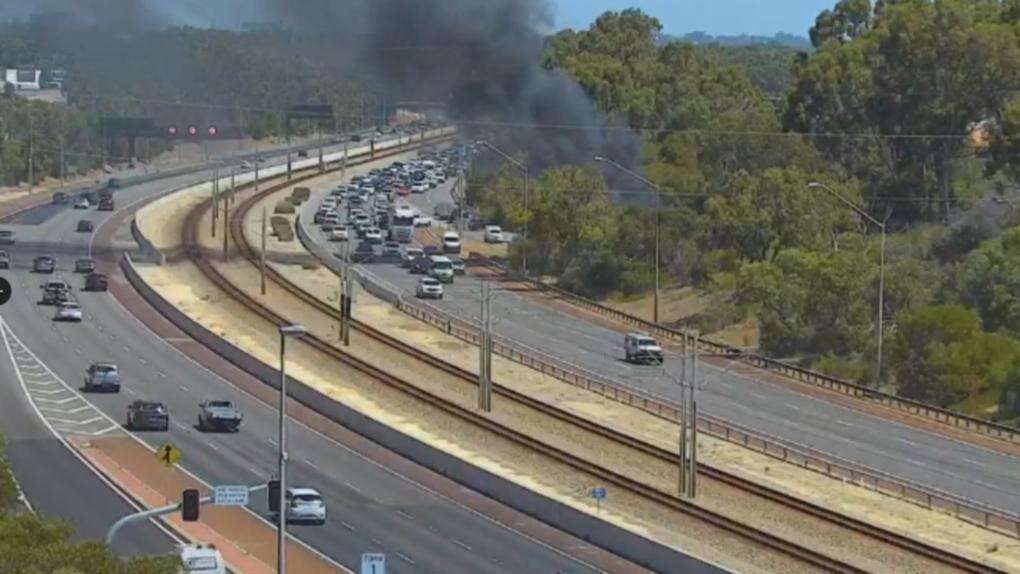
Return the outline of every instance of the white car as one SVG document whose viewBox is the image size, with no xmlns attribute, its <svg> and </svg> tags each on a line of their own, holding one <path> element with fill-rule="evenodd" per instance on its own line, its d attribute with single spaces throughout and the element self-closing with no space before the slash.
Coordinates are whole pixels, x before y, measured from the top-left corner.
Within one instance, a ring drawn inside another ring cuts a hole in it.
<svg viewBox="0 0 1020 574">
<path fill-rule="evenodd" d="M 424 193 L 429 190 L 428 184 L 423 181 L 418 181 L 420 182 L 415 182 L 410 186 L 410 190 L 412 194 L 419 194 Z"/>
<path fill-rule="evenodd" d="M 250 161 L 245 160 L 241 162 L 240 167 L 243 170 L 249 170 L 253 167 Z"/>
<path fill-rule="evenodd" d="M 503 243 L 504 241 L 503 232 L 500 226 L 493 225 L 485 226 L 484 237 L 484 241 L 487 243 Z"/>
<path fill-rule="evenodd" d="M 60 304 L 54 317 L 54 321 L 82 322 L 83 318 L 82 310 L 79 304 L 74 302 L 65 302 Z"/>
<path fill-rule="evenodd" d="M 431 227 L 433 223 L 433 220 L 431 216 L 423 214 L 415 215 L 414 222 L 414 227 Z"/>
<path fill-rule="evenodd" d="M 437 299 L 443 299 L 443 287 L 438 279 L 431 277 L 422 277 L 419 282 L 416 289 L 416 297 L 422 299 L 430 298 Z"/>
<path fill-rule="evenodd" d="M 185 574 L 197 573 L 206 574 L 226 574 L 227 570 L 220 553 L 212 544 L 191 544 L 180 547 L 181 572 Z"/>
<path fill-rule="evenodd" d="M 83 209 L 87 210 L 90 206 L 89 201 L 85 198 L 79 198 L 74 204 L 74 209 Z"/>
<path fill-rule="evenodd" d="M 310 488 L 288 488 L 285 495 L 286 501 L 285 517 L 288 523 L 306 523 L 325 524 L 327 516 L 327 511 L 325 503 L 321 495 L 317 490 Z"/>
<path fill-rule="evenodd" d="M 366 230 L 364 234 L 364 239 L 368 244 L 378 245 L 383 243 L 383 238 L 382 231 L 377 228 L 373 227 Z"/>
<path fill-rule="evenodd" d="M 348 228 L 344 225 L 336 225 L 330 233 L 329 238 L 330 241 L 349 241 L 349 232 Z"/>
<path fill-rule="evenodd" d="M 444 233 L 442 240 L 443 250 L 446 253 L 460 253 L 461 249 L 461 243 L 459 235 L 454 231 L 448 231 Z"/>
</svg>

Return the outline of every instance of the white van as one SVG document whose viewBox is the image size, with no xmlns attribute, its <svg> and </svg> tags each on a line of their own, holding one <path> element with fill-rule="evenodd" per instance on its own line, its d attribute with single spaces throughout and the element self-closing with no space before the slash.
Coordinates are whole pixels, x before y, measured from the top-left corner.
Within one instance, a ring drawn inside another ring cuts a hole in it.
<svg viewBox="0 0 1020 574">
<path fill-rule="evenodd" d="M 226 574 L 227 570 L 220 553 L 213 544 L 190 544 L 182 546 L 180 550 L 181 574 Z"/>
</svg>

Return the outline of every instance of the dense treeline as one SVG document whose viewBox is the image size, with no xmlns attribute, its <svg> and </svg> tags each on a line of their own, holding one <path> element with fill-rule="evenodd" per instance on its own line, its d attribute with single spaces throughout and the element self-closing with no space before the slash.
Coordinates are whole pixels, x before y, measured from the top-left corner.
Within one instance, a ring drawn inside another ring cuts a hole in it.
<svg viewBox="0 0 1020 574">
<path fill-rule="evenodd" d="M 16 507 L 17 489 L 7 461 L 3 454 L 3 438 L 0 434 L 0 570 L 7 572 L 30 573 L 91 574 L 175 574 L 178 570 L 179 560 L 172 556 L 156 557 L 138 557 L 124 562 L 111 552 L 99 541 L 76 543 L 69 541 L 73 531 L 73 526 L 65 521 L 51 519 L 20 510 Z"/>
<path fill-rule="evenodd" d="M 751 316 L 758 326 L 761 350 L 774 356 L 789 357 L 828 372 L 885 386 L 908 396 L 1006 421 L 1020 414 L 1020 295 L 1020 228 L 1007 230 L 1017 214 L 997 196 L 1012 186 L 1020 137 L 1020 100 L 1013 96 L 1020 74 L 1020 3 L 971 0 L 883 2 L 844 0 L 821 14 L 811 32 L 814 50 L 792 56 L 778 51 L 770 64 L 720 56 L 718 51 L 677 42 L 661 43 L 659 22 L 637 10 L 604 13 L 587 31 L 562 31 L 549 39 L 543 65 L 575 76 L 605 114 L 621 116 L 645 137 L 640 167 L 664 192 L 662 262 L 672 284 L 693 285 L 714 296 L 715 306 L 686 322 L 709 332 Z M 646 292 L 651 282 L 653 215 L 648 202 L 607 187 L 593 166 L 550 170 L 535 186 L 528 241 L 531 268 L 589 296 Z M 474 192 L 484 212 L 518 229 L 524 221 L 519 184 L 509 170 Z M 812 182 L 822 183 L 889 227 L 884 311 L 886 354 L 880 381 L 876 369 L 876 315 L 880 242 L 877 228 Z M 785 67 L 788 81 L 771 87 L 749 77 L 771 66 Z M 768 94 L 777 88 L 785 90 L 778 103 Z"/>
</svg>

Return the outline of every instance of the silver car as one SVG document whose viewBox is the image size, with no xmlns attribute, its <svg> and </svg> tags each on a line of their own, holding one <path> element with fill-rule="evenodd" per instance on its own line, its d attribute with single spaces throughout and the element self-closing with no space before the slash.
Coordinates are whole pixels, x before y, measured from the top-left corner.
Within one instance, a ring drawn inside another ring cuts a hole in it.
<svg viewBox="0 0 1020 574">
<path fill-rule="evenodd" d="M 117 365 L 110 363 L 97 362 L 90 365 L 84 374 L 83 389 L 87 392 L 98 391 L 115 392 L 119 392 L 121 385 L 121 379 Z"/>
<path fill-rule="evenodd" d="M 327 516 L 325 501 L 317 490 L 310 488 L 288 488 L 286 492 L 286 522 L 291 523 L 304 523 L 325 524 Z"/>
</svg>

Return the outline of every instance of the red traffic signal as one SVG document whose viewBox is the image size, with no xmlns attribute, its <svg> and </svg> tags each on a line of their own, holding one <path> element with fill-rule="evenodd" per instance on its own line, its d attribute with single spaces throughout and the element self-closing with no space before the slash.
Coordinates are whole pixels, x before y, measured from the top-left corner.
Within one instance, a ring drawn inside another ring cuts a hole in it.
<svg viewBox="0 0 1020 574">
<path fill-rule="evenodd" d="M 178 128 L 175 126 L 169 126 L 167 129 L 167 134 L 172 137 L 178 135 Z"/>
<path fill-rule="evenodd" d="M 188 135 L 193 137 L 198 135 L 198 128 L 195 126 L 188 126 L 187 131 Z"/>
<path fill-rule="evenodd" d="M 209 136 L 217 136 L 218 134 L 218 128 L 215 126 L 210 126 L 207 128 L 207 132 Z"/>
</svg>

